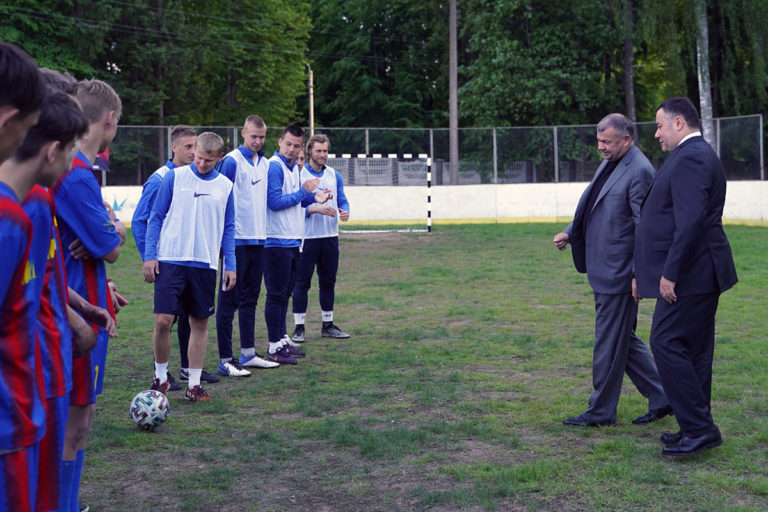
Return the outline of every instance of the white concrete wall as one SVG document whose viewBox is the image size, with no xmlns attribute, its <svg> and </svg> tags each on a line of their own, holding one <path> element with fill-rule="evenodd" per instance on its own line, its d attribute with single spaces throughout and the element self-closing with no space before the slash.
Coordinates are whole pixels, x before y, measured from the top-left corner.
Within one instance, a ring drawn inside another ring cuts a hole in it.
<svg viewBox="0 0 768 512">
<path fill-rule="evenodd" d="M 426 221 L 428 191 L 432 197 L 432 217 L 434 223 L 449 222 L 541 222 L 566 221 L 572 218 L 577 202 L 587 183 L 536 183 L 531 184 L 436 186 L 431 188 L 410 186 L 393 187 L 389 186 L 344 187 L 351 206 L 351 220 L 372 223 L 384 223 L 388 221 Z M 728 186 L 724 216 L 724 222 L 768 225 L 768 181 L 731 181 Z M 130 221 L 141 194 L 141 187 L 104 187 L 103 192 L 104 198 L 112 204 L 120 219 L 126 222 Z"/>
</svg>

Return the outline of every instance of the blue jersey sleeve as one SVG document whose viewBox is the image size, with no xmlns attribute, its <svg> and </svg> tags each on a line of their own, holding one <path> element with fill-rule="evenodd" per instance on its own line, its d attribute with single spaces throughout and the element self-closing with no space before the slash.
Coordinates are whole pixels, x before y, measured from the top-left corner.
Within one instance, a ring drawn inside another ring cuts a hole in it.
<svg viewBox="0 0 768 512">
<path fill-rule="evenodd" d="M 131 227 L 136 244 L 140 255 L 144 260 L 145 240 L 148 222 L 155 199 L 162 180 L 159 174 L 155 173 L 149 177 L 144 185 L 141 197 L 138 203 L 132 219 Z"/>
<path fill-rule="evenodd" d="M 158 189 L 149 219 L 145 241 L 144 261 L 157 260 L 157 248 L 162 225 L 170 207 L 175 179 L 175 171 L 171 170 L 162 181 Z"/>
<path fill-rule="evenodd" d="M 234 237 L 235 231 L 235 214 L 233 194 L 231 190 L 227 202 L 225 213 L 225 223 L 222 238 L 222 248 L 224 263 L 224 270 L 232 271 L 236 271 L 235 246 L 235 241 Z"/>
<path fill-rule="evenodd" d="M 280 210 L 294 206 L 300 203 L 304 206 L 311 204 L 314 196 L 302 188 L 295 192 L 290 194 L 282 194 L 283 180 L 283 170 L 281 165 L 276 162 L 270 162 L 268 171 L 267 194 L 267 204 L 268 208 L 274 211 Z M 305 201 L 308 201 L 305 205 Z"/>
<path fill-rule="evenodd" d="M 105 208 L 98 182 L 89 169 L 77 168 L 64 178 L 55 196 L 57 214 L 73 232 L 69 235 L 78 238 L 93 257 L 99 259 L 120 245 L 121 240 Z M 74 239 L 63 240 L 66 248 Z"/>
<path fill-rule="evenodd" d="M 344 191 L 343 179 L 337 170 L 336 172 L 337 192 L 337 204 L 340 209 L 347 211 L 349 211 L 349 204 Z"/>
<path fill-rule="evenodd" d="M 218 170 L 219 173 L 225 176 L 234 183 L 237 169 L 237 164 L 234 158 L 230 156 L 226 156 L 220 163 Z"/>
</svg>

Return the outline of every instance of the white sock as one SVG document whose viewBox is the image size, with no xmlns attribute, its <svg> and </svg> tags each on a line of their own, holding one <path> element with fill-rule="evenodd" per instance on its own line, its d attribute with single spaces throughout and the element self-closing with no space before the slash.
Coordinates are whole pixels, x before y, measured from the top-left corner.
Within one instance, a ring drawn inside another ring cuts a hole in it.
<svg viewBox="0 0 768 512">
<path fill-rule="evenodd" d="M 294 321 L 295 325 L 303 325 L 305 322 L 306 313 L 294 313 Z"/>
<path fill-rule="evenodd" d="M 227 358 L 225 359 L 220 359 L 221 364 L 224 364 L 230 361 L 232 361 L 233 358 Z"/>
<path fill-rule="evenodd" d="M 161 384 L 167 382 L 167 375 L 168 363 L 159 363 L 155 362 L 155 378 L 157 378 Z"/>
<path fill-rule="evenodd" d="M 255 348 L 245 348 L 241 349 L 241 354 L 245 359 L 255 356 L 256 352 L 255 353 Z"/>
<path fill-rule="evenodd" d="M 333 320 L 333 311 L 322 311 L 322 321 L 325 322 L 332 322 Z"/>
<path fill-rule="evenodd" d="M 268 352 L 271 354 L 275 354 L 278 349 L 283 346 L 284 342 L 285 341 L 281 340 L 277 342 L 270 342 Z"/>
<path fill-rule="evenodd" d="M 189 375 L 188 388 L 191 389 L 196 386 L 200 385 L 201 379 L 202 369 L 189 369 Z"/>
</svg>

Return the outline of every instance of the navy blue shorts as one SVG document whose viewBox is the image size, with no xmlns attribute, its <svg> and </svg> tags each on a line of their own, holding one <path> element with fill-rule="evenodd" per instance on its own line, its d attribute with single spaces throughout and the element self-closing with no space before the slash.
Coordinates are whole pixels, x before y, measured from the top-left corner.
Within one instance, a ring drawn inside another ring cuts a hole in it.
<svg viewBox="0 0 768 512">
<path fill-rule="evenodd" d="M 156 277 L 154 291 L 154 313 L 176 315 L 185 313 L 195 318 L 207 318 L 215 312 L 216 271 L 212 269 L 185 266 L 161 261 L 159 265 L 159 272 Z"/>
</svg>

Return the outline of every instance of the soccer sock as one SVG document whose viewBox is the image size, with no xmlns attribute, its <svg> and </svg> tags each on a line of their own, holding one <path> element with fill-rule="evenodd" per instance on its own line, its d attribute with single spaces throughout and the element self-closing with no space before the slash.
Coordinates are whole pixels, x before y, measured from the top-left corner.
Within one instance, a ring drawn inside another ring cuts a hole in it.
<svg viewBox="0 0 768 512">
<path fill-rule="evenodd" d="M 270 342 L 269 344 L 269 348 L 268 350 L 270 354 L 275 354 L 278 349 L 283 346 L 284 342 L 285 341 L 281 340 L 277 342 Z"/>
<path fill-rule="evenodd" d="M 227 363 L 228 362 L 233 360 L 233 358 L 222 358 L 221 360 L 220 358 L 220 363 L 223 364 Z"/>
<path fill-rule="evenodd" d="M 251 347 L 253 348 L 242 348 L 241 351 L 241 355 L 245 358 L 249 358 L 255 356 L 256 353 L 255 348 Z"/>
<path fill-rule="evenodd" d="M 196 386 L 200 385 L 201 379 L 202 369 L 191 369 L 190 367 L 189 374 L 188 388 L 191 389 Z"/>
<path fill-rule="evenodd" d="M 58 510 L 64 512 L 68 511 L 70 507 L 73 476 L 74 476 L 75 462 L 74 460 L 62 460 L 60 464 L 59 501 L 59 506 Z"/>
<path fill-rule="evenodd" d="M 306 313 L 294 313 L 294 323 L 297 325 L 303 325 L 305 322 Z"/>
<path fill-rule="evenodd" d="M 332 322 L 333 320 L 333 311 L 322 311 L 322 320 L 324 323 L 327 322 Z"/>
<path fill-rule="evenodd" d="M 167 373 L 168 363 L 159 363 L 155 362 L 155 376 L 161 384 L 167 382 Z"/>
<path fill-rule="evenodd" d="M 70 510 L 73 512 L 79 512 L 79 490 L 83 467 L 85 448 L 77 452 L 75 461 L 74 462 L 74 471 L 71 489 L 70 504 Z"/>
</svg>

